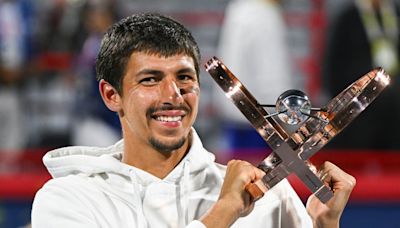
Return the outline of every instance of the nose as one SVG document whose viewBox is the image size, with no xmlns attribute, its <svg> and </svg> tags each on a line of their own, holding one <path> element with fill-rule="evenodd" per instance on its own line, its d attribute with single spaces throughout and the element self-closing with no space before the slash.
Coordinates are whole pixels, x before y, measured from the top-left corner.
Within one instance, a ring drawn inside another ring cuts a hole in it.
<svg viewBox="0 0 400 228">
<path fill-rule="evenodd" d="M 166 79 L 162 84 L 160 93 L 161 93 L 161 98 L 164 104 L 165 103 L 175 105 L 183 103 L 183 99 L 181 91 L 177 84 L 175 80 L 170 79 Z"/>
</svg>

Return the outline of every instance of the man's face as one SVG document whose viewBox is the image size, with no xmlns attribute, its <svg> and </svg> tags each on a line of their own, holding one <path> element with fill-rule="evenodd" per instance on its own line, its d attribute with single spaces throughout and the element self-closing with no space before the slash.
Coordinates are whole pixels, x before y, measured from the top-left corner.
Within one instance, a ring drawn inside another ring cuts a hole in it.
<svg viewBox="0 0 400 228">
<path fill-rule="evenodd" d="M 156 55 L 151 55 L 141 52 L 137 52 L 132 54 L 128 63 L 125 76 L 124 74 L 121 100 L 122 104 L 121 120 L 124 132 L 125 139 L 131 142 L 142 145 L 147 144 L 151 146 L 159 152 L 168 153 L 179 148 L 186 142 L 198 111 L 199 93 L 199 85 L 197 76 L 192 58 L 184 54 L 180 54 L 169 57 L 163 57 Z"/>
</svg>

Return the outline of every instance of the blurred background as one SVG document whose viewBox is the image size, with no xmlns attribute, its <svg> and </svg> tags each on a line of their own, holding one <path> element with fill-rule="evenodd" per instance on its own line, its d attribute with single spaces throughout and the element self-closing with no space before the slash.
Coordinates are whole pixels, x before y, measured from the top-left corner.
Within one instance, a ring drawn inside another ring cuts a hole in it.
<svg viewBox="0 0 400 228">
<path fill-rule="evenodd" d="M 136 12 L 159 12 L 170 16 L 181 22 L 191 30 L 201 49 L 203 65 L 212 56 L 218 56 L 255 96 L 260 103 L 274 104 L 279 95 L 288 89 L 298 89 L 307 93 L 314 107 L 321 107 L 351 83 L 375 67 L 383 66 L 391 76 L 391 85 L 348 127 L 311 159 L 317 165 L 326 160 L 330 160 L 357 178 L 357 185 L 342 218 L 342 227 L 379 227 L 384 220 L 385 227 L 400 227 L 400 136 L 397 132 L 400 128 L 399 45 L 399 1 L 392 0 L 201 0 L 0 0 L 0 227 L 23 227 L 29 225 L 31 205 L 34 194 L 50 177 L 40 160 L 46 152 L 55 148 L 72 145 L 87 145 L 102 146 L 111 145 L 121 137 L 118 117 L 104 106 L 98 93 L 95 77 L 94 63 L 103 33 L 115 21 Z M 203 69 L 201 73 L 201 98 L 199 115 L 195 126 L 205 145 L 223 164 L 232 158 L 243 159 L 257 164 L 271 152 L 268 147 Z M 310 193 L 293 174 L 290 180 L 304 201 Z"/>
</svg>

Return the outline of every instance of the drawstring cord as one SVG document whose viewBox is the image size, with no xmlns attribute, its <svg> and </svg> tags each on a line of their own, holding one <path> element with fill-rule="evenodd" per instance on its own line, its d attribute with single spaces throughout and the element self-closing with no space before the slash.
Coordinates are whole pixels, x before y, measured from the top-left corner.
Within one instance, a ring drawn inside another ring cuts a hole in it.
<svg viewBox="0 0 400 228">
<path fill-rule="evenodd" d="M 134 191 L 134 199 L 136 203 L 137 209 L 137 227 L 139 228 L 144 227 L 142 228 L 148 227 L 148 225 L 144 215 L 143 208 L 143 201 L 141 196 L 141 192 L 140 185 L 139 185 L 136 173 L 132 170 L 130 170 L 130 175 L 132 179 L 132 183 Z"/>
<path fill-rule="evenodd" d="M 183 173 L 184 171 L 183 176 L 184 180 L 183 181 L 184 184 L 183 189 L 184 198 L 183 199 L 184 202 L 182 204 L 184 216 L 184 226 L 186 226 L 189 222 L 188 213 L 189 195 L 190 191 L 189 186 L 190 173 L 190 169 L 189 160 L 186 160 L 185 164 L 184 162 Z"/>
<path fill-rule="evenodd" d="M 177 201 L 178 208 L 178 213 L 179 227 L 185 227 L 189 222 L 188 214 L 189 194 L 190 191 L 189 186 L 190 172 L 190 168 L 188 160 L 187 160 L 183 163 L 182 174 L 182 178 L 180 183 L 177 183 L 178 192 L 177 193 L 177 200 L 179 199 L 179 201 Z M 179 182 L 179 180 L 176 181 Z"/>
</svg>

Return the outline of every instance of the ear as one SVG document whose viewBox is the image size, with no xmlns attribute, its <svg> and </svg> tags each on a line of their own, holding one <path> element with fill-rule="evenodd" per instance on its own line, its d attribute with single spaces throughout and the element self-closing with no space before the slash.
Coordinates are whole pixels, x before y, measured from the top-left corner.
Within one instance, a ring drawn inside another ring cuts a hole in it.
<svg viewBox="0 0 400 228">
<path fill-rule="evenodd" d="M 101 79 L 99 83 L 99 91 L 103 100 L 105 104 L 110 110 L 118 113 L 121 109 L 121 98 L 117 90 L 109 83 L 103 79 Z"/>
</svg>

